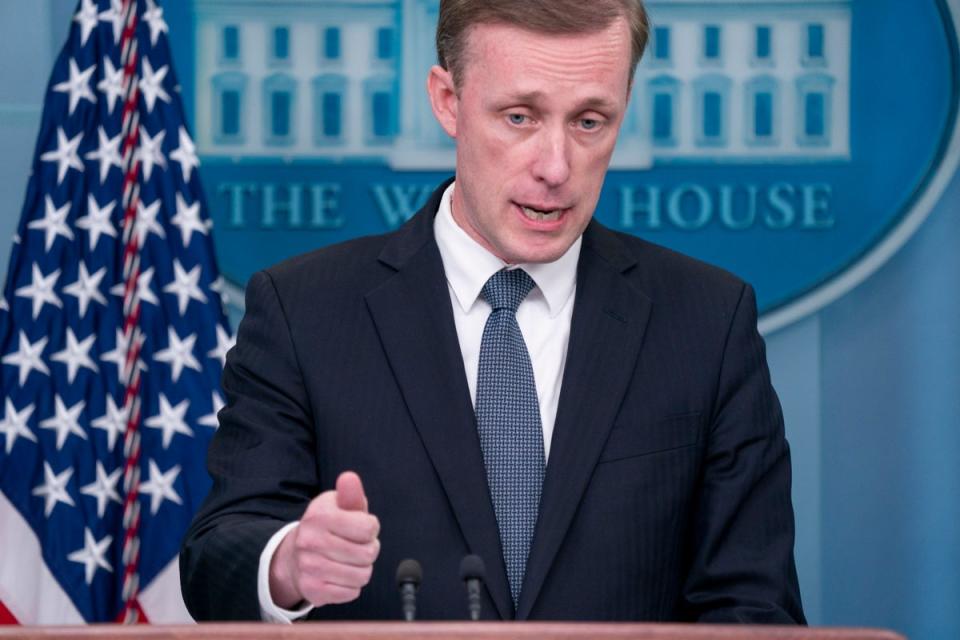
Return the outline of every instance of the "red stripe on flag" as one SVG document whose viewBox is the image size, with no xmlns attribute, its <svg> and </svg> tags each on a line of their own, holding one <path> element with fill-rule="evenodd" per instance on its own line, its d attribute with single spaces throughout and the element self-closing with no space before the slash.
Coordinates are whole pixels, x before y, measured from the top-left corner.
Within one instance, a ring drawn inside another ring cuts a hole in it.
<svg viewBox="0 0 960 640">
<path fill-rule="evenodd" d="M 136 624 L 148 625 L 150 622 L 145 613 L 138 599 L 133 602 L 133 608 L 138 612 L 138 617 L 136 620 Z M 125 623 L 126 609 L 123 609 L 118 615 L 114 621 L 119 624 L 120 623 Z"/>
<path fill-rule="evenodd" d="M 18 625 L 19 622 L 13 615 L 4 605 L 2 601 L 0 601 L 0 625 Z"/>
</svg>

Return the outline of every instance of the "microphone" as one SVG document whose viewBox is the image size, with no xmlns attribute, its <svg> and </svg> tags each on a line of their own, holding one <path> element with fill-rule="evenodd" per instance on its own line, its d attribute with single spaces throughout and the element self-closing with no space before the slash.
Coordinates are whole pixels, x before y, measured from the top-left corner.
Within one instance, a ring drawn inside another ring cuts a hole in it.
<svg viewBox="0 0 960 640">
<path fill-rule="evenodd" d="M 422 569 L 420 563 L 413 559 L 405 559 L 399 563 L 396 574 L 396 579 L 397 585 L 400 591 L 402 611 L 406 621 L 411 621 L 415 620 L 416 612 L 416 593 L 421 582 L 422 576 Z"/>
<path fill-rule="evenodd" d="M 460 575 L 465 584 L 467 591 L 467 600 L 470 619 L 477 622 L 480 618 L 481 608 L 480 591 L 482 583 L 485 577 L 485 567 L 482 559 L 479 555 L 470 554 L 463 558 L 460 565 Z"/>
</svg>

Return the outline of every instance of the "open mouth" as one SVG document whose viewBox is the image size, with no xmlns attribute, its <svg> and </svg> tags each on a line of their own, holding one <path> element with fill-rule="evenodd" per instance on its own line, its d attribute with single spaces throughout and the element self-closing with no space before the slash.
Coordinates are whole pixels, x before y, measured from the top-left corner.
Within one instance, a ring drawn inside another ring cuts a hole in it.
<svg viewBox="0 0 960 640">
<path fill-rule="evenodd" d="M 546 211 L 541 210 L 526 206 L 519 205 L 525 217 L 531 221 L 546 222 L 559 220 L 559 219 L 564 209 L 557 209 Z"/>
</svg>

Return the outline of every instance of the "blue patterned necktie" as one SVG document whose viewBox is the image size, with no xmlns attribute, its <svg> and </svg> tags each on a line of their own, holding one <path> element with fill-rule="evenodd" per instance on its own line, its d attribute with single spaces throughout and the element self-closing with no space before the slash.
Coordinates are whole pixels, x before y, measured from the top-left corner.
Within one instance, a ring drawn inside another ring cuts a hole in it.
<svg viewBox="0 0 960 640">
<path fill-rule="evenodd" d="M 486 282 L 480 294 L 493 307 L 483 332 L 480 352 L 476 404 L 477 423 L 488 482 L 499 529 L 502 548 L 513 602 L 517 605 L 536 522 L 545 470 L 545 458 L 542 427 L 532 364 L 516 318 L 516 309 L 535 285 L 525 270 L 500 270 Z"/>
</svg>

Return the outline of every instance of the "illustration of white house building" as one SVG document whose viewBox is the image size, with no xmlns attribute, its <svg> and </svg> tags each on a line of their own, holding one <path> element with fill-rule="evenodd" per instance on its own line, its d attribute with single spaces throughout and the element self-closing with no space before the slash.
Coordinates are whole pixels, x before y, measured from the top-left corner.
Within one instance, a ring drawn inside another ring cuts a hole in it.
<svg viewBox="0 0 960 640">
<path fill-rule="evenodd" d="M 197 146 L 204 156 L 383 162 L 396 169 L 450 169 L 453 165 L 453 143 L 434 120 L 425 91 L 426 72 L 435 61 L 434 34 L 440 0 L 194 0 L 197 32 L 196 89 Z M 614 169 L 639 169 L 670 162 L 797 162 L 849 159 L 851 0 L 647 0 L 652 22 L 650 45 L 635 78 L 632 97 L 612 164 Z"/>
<path fill-rule="evenodd" d="M 343 158 L 384 156 L 397 136 L 399 39 L 397 3 L 367 0 L 275 0 L 194 0 L 197 33 L 196 86 L 197 146 L 206 155 L 297 158 L 318 157 Z"/>
<path fill-rule="evenodd" d="M 670 160 L 765 161 L 775 159 L 817 160 L 849 158 L 851 9 L 849 0 L 806 0 L 802 3 L 785 0 L 649 0 L 648 5 L 653 21 L 650 46 L 637 74 L 632 110 L 640 134 L 652 145 L 655 161 Z"/>
</svg>

